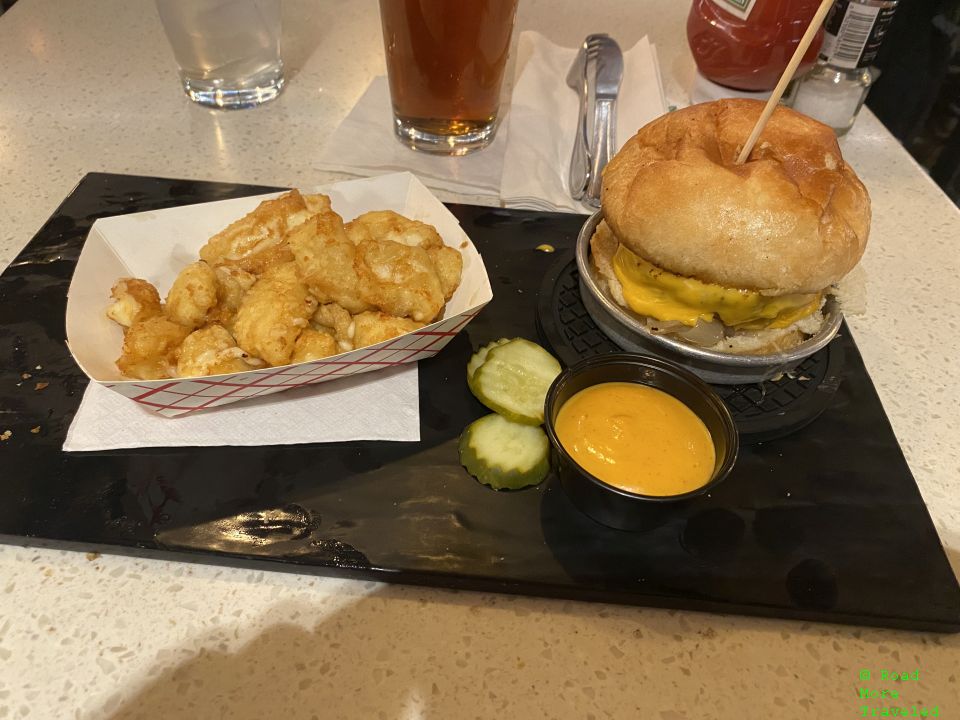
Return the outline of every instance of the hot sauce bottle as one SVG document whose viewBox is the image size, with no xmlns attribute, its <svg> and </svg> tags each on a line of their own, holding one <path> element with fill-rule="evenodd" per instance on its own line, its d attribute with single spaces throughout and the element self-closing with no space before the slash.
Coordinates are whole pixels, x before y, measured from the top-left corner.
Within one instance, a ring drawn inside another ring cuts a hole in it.
<svg viewBox="0 0 960 720">
<path fill-rule="evenodd" d="M 819 5 L 818 0 L 694 0 L 687 22 L 688 41 L 700 73 L 712 82 L 742 91 L 762 91 L 774 88 Z M 814 64 L 823 39 L 822 28 L 803 57 L 798 73 L 803 72 Z"/>
</svg>

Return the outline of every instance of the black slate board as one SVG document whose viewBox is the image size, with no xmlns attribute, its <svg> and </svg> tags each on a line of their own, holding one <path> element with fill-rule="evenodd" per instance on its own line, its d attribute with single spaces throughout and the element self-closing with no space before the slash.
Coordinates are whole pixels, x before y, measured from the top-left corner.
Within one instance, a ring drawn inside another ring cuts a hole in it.
<svg viewBox="0 0 960 720">
<path fill-rule="evenodd" d="M 90 173 L 0 278 L 0 430 L 14 433 L 0 444 L 0 538 L 9 543 L 39 544 L 438 586 L 655 606 L 938 631 L 960 631 L 960 589 L 852 339 L 844 333 L 844 378 L 831 406 L 811 425 L 785 438 L 744 448 L 732 476 L 710 497 L 649 533 L 633 534 L 604 529 L 575 510 L 552 479 L 535 489 L 498 494 L 472 481 L 457 464 L 456 439 L 463 426 L 486 412 L 470 395 L 462 378 L 471 349 L 497 336 L 536 336 L 537 289 L 555 256 L 533 250 L 545 241 L 562 251 L 572 246 L 582 217 L 450 206 L 485 257 L 496 299 L 436 358 L 420 363 L 422 441 L 418 443 L 367 442 L 250 448 L 186 448 L 65 454 L 59 449 L 87 382 L 64 346 L 64 294 L 90 223 L 101 216 L 260 193 L 269 188 Z"/>
</svg>

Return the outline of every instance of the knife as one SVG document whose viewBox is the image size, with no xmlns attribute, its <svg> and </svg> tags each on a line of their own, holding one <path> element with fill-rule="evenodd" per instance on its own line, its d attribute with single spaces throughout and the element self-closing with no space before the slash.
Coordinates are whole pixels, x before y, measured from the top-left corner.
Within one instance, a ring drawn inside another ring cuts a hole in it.
<svg viewBox="0 0 960 720">
<path fill-rule="evenodd" d="M 588 36 L 586 44 L 595 47 L 595 64 L 593 141 L 588 151 L 592 162 L 583 202 L 594 207 L 600 207 L 602 171 L 616 149 L 616 105 L 623 74 L 623 58 L 621 49 L 614 39 L 604 34 Z"/>
</svg>

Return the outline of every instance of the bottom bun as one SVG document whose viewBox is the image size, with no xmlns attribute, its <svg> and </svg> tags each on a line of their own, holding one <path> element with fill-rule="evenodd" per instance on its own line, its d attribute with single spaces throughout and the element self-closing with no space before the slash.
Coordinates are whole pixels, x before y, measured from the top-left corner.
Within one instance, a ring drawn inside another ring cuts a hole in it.
<svg viewBox="0 0 960 720">
<path fill-rule="evenodd" d="M 624 296 L 623 289 L 613 270 L 613 257 L 619 246 L 619 242 L 605 221 L 601 221 L 590 241 L 592 265 L 601 279 L 601 283 L 616 303 L 641 320 L 651 333 L 668 335 L 693 346 L 717 352 L 739 355 L 764 355 L 787 351 L 819 332 L 825 318 L 820 310 L 784 328 L 757 330 L 738 330 L 720 324 L 718 320 L 714 322 L 722 326 L 722 336 L 710 336 L 710 341 L 693 342 L 686 336 L 698 334 L 694 330 L 678 323 L 662 322 L 650 317 L 639 315 L 629 308 Z"/>
<path fill-rule="evenodd" d="M 729 336 L 715 344 L 706 348 L 718 352 L 724 352 L 741 355 L 766 355 L 788 350 L 798 345 L 810 336 L 797 328 L 798 322 L 786 328 L 770 330 L 750 331 L 744 331 Z"/>
</svg>

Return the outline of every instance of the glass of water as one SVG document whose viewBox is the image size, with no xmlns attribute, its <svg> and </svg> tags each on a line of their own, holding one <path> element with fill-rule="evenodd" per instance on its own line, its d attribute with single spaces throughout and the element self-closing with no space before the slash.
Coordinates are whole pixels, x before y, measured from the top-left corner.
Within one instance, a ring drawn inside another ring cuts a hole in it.
<svg viewBox="0 0 960 720">
<path fill-rule="evenodd" d="M 191 99 L 203 105 L 229 109 L 253 107 L 273 99 L 279 94 L 284 84 L 283 67 L 280 50 L 281 0 L 155 0 L 158 12 L 179 67 L 184 90 Z"/>
</svg>

